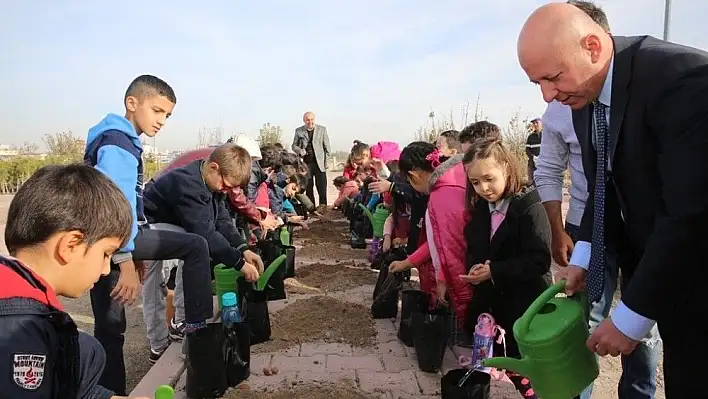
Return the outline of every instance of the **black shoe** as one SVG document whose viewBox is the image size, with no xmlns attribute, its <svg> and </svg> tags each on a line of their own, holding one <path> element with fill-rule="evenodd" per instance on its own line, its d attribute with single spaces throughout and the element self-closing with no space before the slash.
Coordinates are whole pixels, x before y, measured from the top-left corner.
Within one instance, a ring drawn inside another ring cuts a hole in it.
<svg viewBox="0 0 708 399">
<path fill-rule="evenodd" d="M 165 347 L 159 350 L 156 350 L 152 348 L 150 348 L 149 361 L 151 364 L 155 364 L 161 357 L 165 352 L 169 346 L 169 342 Z"/>
<path fill-rule="evenodd" d="M 174 318 L 172 318 L 169 325 L 168 330 L 170 340 L 174 342 L 181 342 L 184 337 L 185 323 L 181 322 L 177 323 Z"/>
</svg>

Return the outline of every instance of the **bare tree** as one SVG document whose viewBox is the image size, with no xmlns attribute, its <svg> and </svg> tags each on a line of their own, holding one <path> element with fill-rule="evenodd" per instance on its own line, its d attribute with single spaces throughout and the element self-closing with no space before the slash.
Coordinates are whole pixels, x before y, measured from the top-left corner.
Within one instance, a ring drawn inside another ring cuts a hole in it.
<svg viewBox="0 0 708 399">
<path fill-rule="evenodd" d="M 482 107 L 481 109 L 480 102 L 480 94 L 478 93 L 477 99 L 476 101 L 474 117 L 474 122 L 478 122 L 484 120 L 486 120 L 486 118 L 483 114 Z"/>
<path fill-rule="evenodd" d="M 259 130 L 258 142 L 262 146 L 268 144 L 274 144 L 278 143 L 282 144 L 282 128 L 277 125 L 272 125 L 269 123 L 265 123 Z"/>
<path fill-rule="evenodd" d="M 28 142 L 30 141 L 26 141 L 20 146 L 18 146 L 18 152 L 23 155 L 37 154 L 39 151 L 39 147 L 36 143 Z"/>
<path fill-rule="evenodd" d="M 523 168 L 520 172 L 522 176 L 526 175 L 526 169 L 523 167 L 526 163 L 525 147 L 528 134 L 527 124 L 528 126 L 528 117 L 524 119 L 521 118 L 519 109 L 517 110 L 510 120 L 506 128 L 503 132 L 503 137 L 505 144 L 519 160 L 519 167 Z"/>
<path fill-rule="evenodd" d="M 85 141 L 75 136 L 72 131 L 67 131 L 53 134 L 45 134 L 43 140 L 48 148 L 50 154 L 61 157 L 68 161 L 77 161 L 82 158 L 85 147 Z"/>
</svg>

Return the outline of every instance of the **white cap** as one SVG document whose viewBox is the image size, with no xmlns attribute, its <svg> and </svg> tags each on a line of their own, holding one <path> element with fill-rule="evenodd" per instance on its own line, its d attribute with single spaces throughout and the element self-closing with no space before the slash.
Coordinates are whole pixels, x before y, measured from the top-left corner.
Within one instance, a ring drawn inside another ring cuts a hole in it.
<svg viewBox="0 0 708 399">
<path fill-rule="evenodd" d="M 250 156 L 256 160 L 262 159 L 262 157 L 259 146 L 256 140 L 249 137 L 244 134 L 240 134 L 235 138 L 234 143 L 235 144 L 242 147 L 247 150 Z"/>
</svg>

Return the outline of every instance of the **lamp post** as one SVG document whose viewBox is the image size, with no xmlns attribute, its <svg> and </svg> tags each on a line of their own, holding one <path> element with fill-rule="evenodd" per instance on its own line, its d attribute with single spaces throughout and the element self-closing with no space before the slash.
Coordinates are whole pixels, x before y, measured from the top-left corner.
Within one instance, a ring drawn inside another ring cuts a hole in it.
<svg viewBox="0 0 708 399">
<path fill-rule="evenodd" d="M 671 0 L 665 0 L 664 24 L 663 37 L 664 40 L 668 40 L 669 36 L 670 15 L 671 7 Z"/>
</svg>

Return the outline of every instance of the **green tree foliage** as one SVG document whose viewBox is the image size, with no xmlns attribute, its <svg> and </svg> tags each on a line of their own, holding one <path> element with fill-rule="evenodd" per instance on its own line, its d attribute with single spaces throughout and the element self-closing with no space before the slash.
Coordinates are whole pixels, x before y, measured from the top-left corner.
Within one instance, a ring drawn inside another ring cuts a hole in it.
<svg viewBox="0 0 708 399">
<path fill-rule="evenodd" d="M 277 125 L 272 125 L 269 123 L 265 123 L 259 130 L 258 142 L 262 146 L 269 144 L 275 144 L 277 143 L 282 144 L 282 128 Z"/>
</svg>

